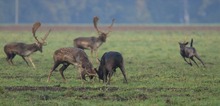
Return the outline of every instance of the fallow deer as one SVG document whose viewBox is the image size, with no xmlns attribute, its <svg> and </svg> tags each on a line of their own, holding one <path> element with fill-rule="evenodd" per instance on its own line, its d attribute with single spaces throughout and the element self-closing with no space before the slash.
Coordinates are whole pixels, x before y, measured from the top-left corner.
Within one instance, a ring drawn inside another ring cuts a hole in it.
<svg viewBox="0 0 220 106">
<path fill-rule="evenodd" d="M 49 82 L 53 71 L 61 64 L 63 65 L 59 70 L 62 77 L 65 82 L 66 80 L 63 73 L 64 71 L 70 64 L 73 65 L 77 66 L 78 68 L 82 79 L 86 80 L 86 75 L 90 77 L 91 80 L 96 74 L 95 70 L 94 70 L 92 65 L 88 58 L 88 57 L 84 51 L 82 49 L 78 48 L 70 47 L 66 47 L 68 48 L 61 48 L 55 51 L 53 57 L 54 60 L 54 64 L 48 76 L 48 80 L 47 81 Z"/>
<path fill-rule="evenodd" d="M 126 77 L 124 65 L 124 61 L 122 56 L 121 53 L 113 51 L 108 52 L 104 53 L 102 57 L 101 58 L 100 64 L 98 70 L 96 68 L 95 71 L 97 72 L 99 79 L 103 80 L 103 82 L 104 84 L 107 80 L 107 76 L 109 77 L 108 80 L 107 84 L 110 84 L 110 81 L 112 76 L 115 71 L 116 73 L 116 68 L 120 68 L 121 71 L 124 77 L 125 82 L 127 83 L 127 79 Z"/>
<path fill-rule="evenodd" d="M 41 25 L 41 23 L 40 22 L 36 22 L 33 26 L 32 29 L 33 37 L 35 38 L 36 42 L 31 44 L 28 44 L 20 42 L 15 42 L 9 43 L 4 46 L 4 51 L 7 57 L 6 58 L 7 62 L 11 65 L 15 65 L 14 64 L 12 60 L 16 55 L 18 55 L 22 57 L 23 59 L 27 64 L 29 67 L 28 61 L 27 63 L 26 57 L 27 57 L 35 69 L 36 69 L 36 67 L 32 60 L 30 56 L 31 54 L 37 51 L 40 51 L 42 54 L 43 48 L 43 47 L 46 43 L 46 39 L 48 36 L 51 30 L 51 28 L 45 35 L 43 39 L 42 37 L 42 41 L 39 41 L 36 36 L 36 34 L 35 36 L 37 30 Z"/>
<path fill-rule="evenodd" d="M 180 53 L 186 63 L 187 62 L 191 67 L 192 65 L 192 64 L 190 60 L 191 60 L 199 67 L 197 63 L 196 62 L 193 57 L 195 57 L 202 63 L 204 67 L 206 67 L 204 63 L 201 59 L 197 53 L 196 49 L 193 47 L 193 39 L 191 39 L 191 42 L 190 47 L 186 47 L 186 44 L 187 46 L 188 42 L 182 42 L 184 43 L 179 42 L 180 49 Z M 189 58 L 189 62 L 185 59 L 185 58 Z"/>
<path fill-rule="evenodd" d="M 98 58 L 97 53 L 99 47 L 105 42 L 106 42 L 106 38 L 108 37 L 110 32 L 111 32 L 111 29 L 114 23 L 115 19 L 112 19 L 112 23 L 109 27 L 109 31 L 107 32 L 100 31 L 97 26 L 97 23 L 99 19 L 96 15 L 93 19 L 94 28 L 95 28 L 98 33 L 99 36 L 97 37 L 79 37 L 74 39 L 73 41 L 74 47 L 77 47 L 83 49 L 87 49 L 91 50 L 91 55 L 93 58 L 93 52 L 95 52 L 96 58 Z"/>
</svg>

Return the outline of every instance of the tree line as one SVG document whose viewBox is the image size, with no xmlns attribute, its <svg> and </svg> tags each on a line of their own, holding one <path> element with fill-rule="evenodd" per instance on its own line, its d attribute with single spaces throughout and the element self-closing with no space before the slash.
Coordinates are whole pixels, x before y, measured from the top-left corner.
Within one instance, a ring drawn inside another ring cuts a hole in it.
<svg viewBox="0 0 220 106">
<path fill-rule="evenodd" d="M 24 24 L 28 23 L 32 23 L 36 21 L 40 21 L 45 23 L 66 24 L 85 24 L 92 23 L 92 18 L 99 15 L 101 23 L 110 23 L 112 18 L 116 19 L 117 23 L 124 24 L 171 24 L 203 23 L 220 23 L 220 0 L 0 0 L 0 24 L 14 24 L 17 17 L 18 23 Z"/>
</svg>

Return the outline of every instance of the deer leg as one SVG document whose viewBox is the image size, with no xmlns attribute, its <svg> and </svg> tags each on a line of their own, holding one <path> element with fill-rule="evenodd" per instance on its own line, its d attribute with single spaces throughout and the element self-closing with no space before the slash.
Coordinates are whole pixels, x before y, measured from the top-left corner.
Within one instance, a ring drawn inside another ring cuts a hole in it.
<svg viewBox="0 0 220 106">
<path fill-rule="evenodd" d="M 55 62 L 53 67 L 51 69 L 50 73 L 49 73 L 47 82 L 51 81 L 50 80 L 50 76 L 51 76 L 53 71 L 59 66 L 59 63 Z"/>
<path fill-rule="evenodd" d="M 113 71 L 109 71 L 108 77 L 109 77 L 107 84 L 110 85 L 110 81 L 113 74 Z"/>
<path fill-rule="evenodd" d="M 22 56 L 22 58 L 26 63 L 29 67 L 29 64 L 24 56 Z"/>
<path fill-rule="evenodd" d="M 192 66 L 191 59 L 189 57 L 189 65 Z"/>
<path fill-rule="evenodd" d="M 11 55 L 9 60 L 12 65 L 14 65 L 13 61 L 11 60 L 17 55 L 15 54 L 11 54 Z"/>
<path fill-rule="evenodd" d="M 107 79 L 105 79 L 108 85 L 110 85 L 110 81 L 114 71 L 113 72 L 114 68 L 113 70 L 111 66 L 107 66 L 105 70 L 104 76 L 105 74 L 106 78 Z M 108 75 L 108 80 L 107 78 Z"/>
<path fill-rule="evenodd" d="M 87 81 L 85 75 L 86 75 L 86 71 L 82 70 L 84 71 L 81 71 L 80 76 L 81 74 L 81 79 L 85 80 L 86 81 Z"/>
<path fill-rule="evenodd" d="M 10 56 L 9 54 L 5 54 L 7 55 L 6 60 L 10 65 L 12 64 L 9 62 Z"/>
<path fill-rule="evenodd" d="M 82 70 L 80 74 L 81 76 L 82 85 L 83 87 L 86 80 L 87 82 L 86 77 L 86 71 L 81 68 Z"/>
<path fill-rule="evenodd" d="M 32 57 L 28 57 L 29 60 L 34 68 L 35 70 L 36 68 L 36 67 L 31 58 Z"/>
<path fill-rule="evenodd" d="M 199 67 L 197 63 L 196 62 L 193 57 L 189 58 Z"/>
<path fill-rule="evenodd" d="M 188 63 L 188 64 L 192 66 L 191 62 L 188 62 L 183 56 L 184 61 Z"/>
<path fill-rule="evenodd" d="M 98 50 L 99 49 L 95 50 L 96 60 L 97 63 L 99 63 L 98 56 Z"/>
<path fill-rule="evenodd" d="M 107 74 L 106 69 L 103 69 L 103 82 L 104 84 L 107 80 Z"/>
<path fill-rule="evenodd" d="M 127 80 L 125 72 L 124 65 L 120 66 L 122 67 L 119 67 L 124 77 L 125 81 L 126 84 L 127 82 Z"/>
<path fill-rule="evenodd" d="M 15 54 L 5 54 L 7 55 L 6 59 L 7 61 L 10 65 L 14 65 L 13 61 L 12 60 L 15 56 Z"/>
<path fill-rule="evenodd" d="M 78 74 L 76 76 L 77 79 L 82 79 L 81 75 L 82 69 L 80 66 L 76 65 L 78 70 Z"/>
<path fill-rule="evenodd" d="M 68 64 L 64 64 L 59 70 L 62 77 L 64 81 L 66 81 L 65 77 L 63 73 L 65 69 L 70 65 Z"/>
<path fill-rule="evenodd" d="M 198 55 L 196 53 L 195 57 L 202 63 L 205 68 L 206 68 L 205 64 L 204 63 Z"/>
<path fill-rule="evenodd" d="M 79 67 L 78 69 L 80 73 L 80 78 L 82 82 L 83 87 L 84 85 L 84 81 L 87 81 L 86 78 L 85 74 L 86 76 L 86 72 L 82 69 L 84 68 Z"/>
<path fill-rule="evenodd" d="M 91 57 L 91 63 L 93 60 L 93 50 L 94 49 L 90 48 L 91 49 L 90 53 Z"/>
</svg>

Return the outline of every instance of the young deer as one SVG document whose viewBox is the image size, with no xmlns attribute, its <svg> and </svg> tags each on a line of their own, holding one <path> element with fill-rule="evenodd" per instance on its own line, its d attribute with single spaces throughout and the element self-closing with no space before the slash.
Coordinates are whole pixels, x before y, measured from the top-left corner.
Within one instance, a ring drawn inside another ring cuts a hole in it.
<svg viewBox="0 0 220 106">
<path fill-rule="evenodd" d="M 180 53 L 183 58 L 188 64 L 192 66 L 192 64 L 190 60 L 191 60 L 199 67 L 197 63 L 196 62 L 193 57 L 195 57 L 202 63 L 204 67 L 206 67 L 204 63 L 200 58 L 196 51 L 196 50 L 193 46 L 193 39 L 191 39 L 191 42 L 190 47 L 186 47 L 186 46 L 188 43 L 189 42 L 185 42 L 183 43 L 179 42 L 180 49 Z M 189 62 L 185 60 L 187 59 L 184 58 L 189 58 Z"/>
<path fill-rule="evenodd" d="M 113 51 L 108 52 L 104 53 L 102 57 L 101 58 L 100 64 L 98 70 L 95 69 L 98 75 L 99 79 L 103 80 L 103 84 L 105 82 L 107 82 L 107 76 L 109 77 L 108 79 L 108 83 L 106 84 L 110 84 L 110 81 L 113 74 L 114 73 L 116 72 L 116 68 L 120 68 L 121 71 L 124 77 L 125 82 L 127 83 L 127 80 L 125 72 L 123 57 L 122 57 L 121 53 Z"/>
<path fill-rule="evenodd" d="M 107 32 L 100 31 L 97 27 L 97 23 L 99 19 L 96 15 L 93 19 L 94 28 L 95 28 L 98 33 L 99 36 L 97 37 L 79 37 L 73 40 L 74 47 L 77 47 L 83 49 L 90 49 L 91 51 L 91 55 L 93 58 L 93 52 L 95 52 L 96 56 L 96 58 L 98 58 L 97 53 L 98 48 L 105 42 L 106 42 L 106 38 L 110 35 L 108 35 L 110 31 L 111 33 L 111 29 L 115 20 L 115 19 L 112 20 L 112 24 L 109 27 L 109 31 Z"/>
<path fill-rule="evenodd" d="M 7 56 L 6 61 L 7 59 L 7 62 L 11 65 L 13 65 L 13 63 L 12 59 L 17 55 L 21 56 L 23 59 L 27 64 L 29 67 L 28 61 L 27 63 L 26 57 L 27 57 L 33 66 L 35 68 L 36 68 L 30 57 L 31 54 L 37 51 L 40 51 L 42 54 L 43 45 L 45 45 L 46 41 L 46 39 L 48 36 L 51 30 L 49 30 L 45 35 L 43 39 L 42 37 L 42 41 L 39 41 L 35 35 L 35 34 L 37 30 L 41 25 L 41 23 L 40 22 L 36 22 L 33 26 L 32 29 L 33 37 L 35 38 L 36 42 L 32 44 L 28 44 L 20 42 L 15 42 L 9 43 L 4 46 L 4 51 Z"/>
<path fill-rule="evenodd" d="M 71 64 L 77 66 L 78 68 L 82 79 L 87 80 L 85 79 L 86 75 L 90 77 L 91 80 L 96 74 L 95 70 L 94 70 L 92 65 L 88 58 L 88 57 L 84 51 L 82 49 L 78 48 L 69 47 L 67 48 L 61 48 L 55 51 L 53 56 L 54 62 L 54 63 L 53 67 L 52 67 L 48 77 L 48 83 L 50 80 L 50 76 L 51 76 L 53 71 L 61 64 L 63 65 L 59 70 L 62 77 L 64 81 L 66 80 L 63 73 L 66 68 Z"/>
</svg>

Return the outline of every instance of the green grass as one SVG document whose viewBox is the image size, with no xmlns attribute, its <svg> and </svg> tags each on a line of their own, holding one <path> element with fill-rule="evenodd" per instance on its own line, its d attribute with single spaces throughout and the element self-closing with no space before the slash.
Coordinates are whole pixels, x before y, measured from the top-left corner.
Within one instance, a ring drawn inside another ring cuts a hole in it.
<svg viewBox="0 0 220 106">
<path fill-rule="evenodd" d="M 81 36 L 91 36 L 97 34 L 94 32 L 80 32 L 76 31 L 60 32 L 51 32 L 47 41 L 48 44 L 43 48 L 43 53 L 37 52 L 32 55 L 31 56 L 37 68 L 35 71 L 31 66 L 29 68 L 20 56 L 16 56 L 14 60 L 15 66 L 9 66 L 5 59 L 5 55 L 3 51 L 4 45 L 9 42 L 18 41 L 29 43 L 35 42 L 30 32 L 16 32 L 2 31 L 0 34 L 0 48 L 2 48 L 0 52 L 0 104 L 5 105 L 52 105 L 50 106 L 59 105 L 64 106 L 69 105 L 86 106 L 84 105 L 94 106 L 131 105 L 129 106 L 164 105 L 199 105 L 214 106 L 220 105 L 219 97 L 220 99 L 220 55 L 219 57 L 220 49 L 219 43 L 220 39 L 220 32 L 214 31 L 192 31 L 188 32 L 176 31 L 120 31 L 112 32 L 106 43 L 101 46 L 98 55 L 100 58 L 104 52 L 111 51 L 116 51 L 121 52 L 124 57 L 128 84 L 123 84 L 123 76 L 118 68 L 117 71 L 112 78 L 111 85 L 106 85 L 96 79 L 93 82 L 89 81 L 82 85 L 82 81 L 76 78 L 78 73 L 76 67 L 70 66 L 64 73 L 68 82 L 63 83 L 61 76 L 58 71 L 54 72 L 49 83 L 46 80 L 53 63 L 52 55 L 55 50 L 62 47 L 71 47 L 73 43 L 73 38 Z M 197 61 L 200 65 L 199 69 L 196 65 L 192 67 L 186 64 L 180 55 L 178 41 L 189 41 L 192 37 L 194 40 L 194 46 L 205 63 L 207 67 L 206 69 L 202 67 L 201 63 Z M 11 88 L 17 89 L 20 87 L 33 87 L 40 90 L 29 90 L 15 91 L 8 89 Z M 59 88 L 61 90 L 39 89 L 41 87 Z M 37 36 L 41 37 L 46 32 L 38 32 Z M 94 67 L 98 67 L 97 63 L 93 62 Z M 90 56 L 90 51 L 85 52 Z"/>
</svg>

